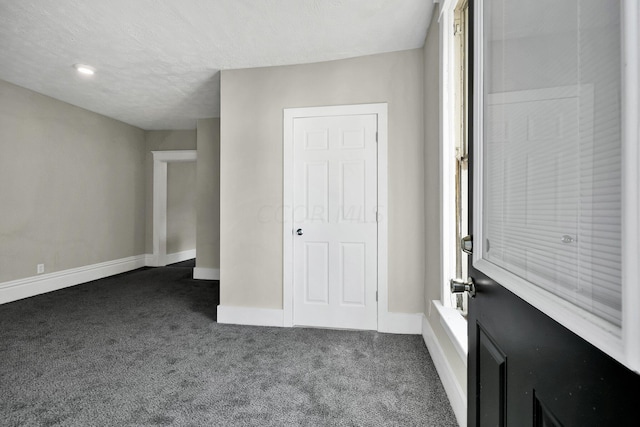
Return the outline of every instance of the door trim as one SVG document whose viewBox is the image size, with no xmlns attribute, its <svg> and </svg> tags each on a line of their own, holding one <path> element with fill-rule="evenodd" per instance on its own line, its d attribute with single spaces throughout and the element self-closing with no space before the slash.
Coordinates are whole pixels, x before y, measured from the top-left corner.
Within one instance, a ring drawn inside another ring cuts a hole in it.
<svg viewBox="0 0 640 427">
<path fill-rule="evenodd" d="M 153 159 L 153 249 L 152 260 L 149 266 L 167 266 L 166 244 L 167 234 L 167 167 L 169 162 L 189 162 L 197 160 L 197 150 L 168 150 L 166 151 L 152 151 Z"/>
<path fill-rule="evenodd" d="M 477 244 L 473 254 L 473 266 L 542 312 L 632 370 L 640 372 L 640 312 L 637 308 L 640 303 L 640 286 L 638 282 L 640 275 L 640 266 L 637 261 L 640 254 L 640 198 L 637 193 L 640 186 L 640 148 L 640 131 L 637 120 L 640 110 L 640 57 L 637 50 L 640 45 L 640 7 L 635 0 L 624 0 L 622 7 L 622 69 L 623 73 L 622 108 L 622 196 L 622 328 L 608 327 L 594 315 L 557 297 L 546 290 L 527 286 L 527 282 L 512 275 L 482 258 L 483 245 Z M 474 35 L 474 103 L 473 107 L 474 123 L 483 124 L 482 104 L 483 59 L 482 42 L 483 26 L 482 2 L 478 1 L 473 17 Z M 474 213 L 474 241 L 482 242 L 482 163 L 482 126 L 477 124 L 474 128 L 473 143 L 474 163 L 473 174 Z"/>
<path fill-rule="evenodd" d="M 293 202 L 293 145 L 294 141 L 293 132 L 294 118 L 374 114 L 378 116 L 378 149 L 377 165 L 378 207 L 377 276 L 378 296 L 377 309 L 378 315 L 377 330 L 381 330 L 385 319 L 389 317 L 388 306 L 388 285 L 387 281 L 388 261 L 387 251 L 388 239 L 388 173 L 387 166 L 388 110 L 387 103 L 377 103 L 373 104 L 364 104 L 299 108 L 286 108 L 283 112 L 283 150 L 284 154 L 283 165 L 283 201 L 282 210 L 283 232 L 283 326 L 288 327 L 293 326 L 293 213 L 294 209 Z"/>
<path fill-rule="evenodd" d="M 637 119 L 640 115 L 640 55 L 638 50 L 640 46 L 640 6 L 636 0 L 625 0 L 623 4 L 622 23 L 623 32 L 622 47 L 622 55 L 625 65 L 622 71 L 622 109 L 623 167 L 622 246 L 622 313 L 623 337 L 627 366 L 640 373 L 640 311 L 638 307 L 640 303 L 640 264 L 638 260 L 640 256 L 640 196 L 638 192 L 640 188 L 640 126 Z"/>
</svg>

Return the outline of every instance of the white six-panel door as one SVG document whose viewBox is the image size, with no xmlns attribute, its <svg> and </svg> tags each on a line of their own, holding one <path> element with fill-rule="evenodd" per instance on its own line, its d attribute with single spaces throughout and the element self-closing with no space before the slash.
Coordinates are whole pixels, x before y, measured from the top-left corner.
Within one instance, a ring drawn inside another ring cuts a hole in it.
<svg viewBox="0 0 640 427">
<path fill-rule="evenodd" d="M 377 329 L 377 224 L 376 219 L 377 197 L 377 114 L 299 118 L 294 119 L 293 217 L 294 233 L 293 316 L 294 325 L 354 329 Z"/>
</svg>

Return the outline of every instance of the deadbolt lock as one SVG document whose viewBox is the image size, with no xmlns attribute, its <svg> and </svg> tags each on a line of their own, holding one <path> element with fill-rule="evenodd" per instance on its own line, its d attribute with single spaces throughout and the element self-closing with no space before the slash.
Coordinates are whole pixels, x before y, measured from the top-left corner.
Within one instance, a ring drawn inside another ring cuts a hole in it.
<svg viewBox="0 0 640 427">
<path fill-rule="evenodd" d="M 461 239 L 461 250 L 465 253 L 471 255 L 473 251 L 473 239 L 472 235 L 468 235 L 462 238 Z"/>
</svg>

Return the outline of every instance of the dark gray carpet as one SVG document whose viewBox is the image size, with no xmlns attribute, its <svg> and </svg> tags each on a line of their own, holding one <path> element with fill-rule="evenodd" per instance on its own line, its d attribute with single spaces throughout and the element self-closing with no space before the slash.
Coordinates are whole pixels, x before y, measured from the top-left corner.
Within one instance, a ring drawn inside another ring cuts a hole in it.
<svg viewBox="0 0 640 427">
<path fill-rule="evenodd" d="M 144 269 L 0 306 L 0 426 L 142 426 L 163 425 L 198 426 L 455 426 L 453 414 L 421 337 L 362 332 L 251 327 L 216 324 L 214 320 L 219 294 L 217 282 L 191 280 L 192 268 L 173 267 Z"/>
</svg>

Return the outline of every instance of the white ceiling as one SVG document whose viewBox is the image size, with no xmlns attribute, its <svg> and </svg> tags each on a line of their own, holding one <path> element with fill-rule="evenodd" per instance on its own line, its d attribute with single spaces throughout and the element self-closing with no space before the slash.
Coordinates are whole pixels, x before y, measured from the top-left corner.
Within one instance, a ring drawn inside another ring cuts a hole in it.
<svg viewBox="0 0 640 427">
<path fill-rule="evenodd" d="M 13 0 L 0 0 L 0 78 L 26 88 L 145 129 L 194 129 L 196 119 L 219 116 L 220 70 L 317 62 L 422 47 L 433 6 L 432 0 Z M 72 67 L 76 62 L 94 66 L 98 70 L 93 77 L 80 77 Z"/>
</svg>

